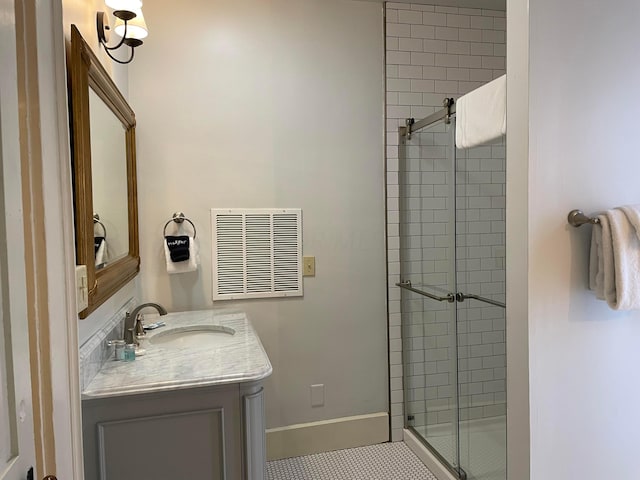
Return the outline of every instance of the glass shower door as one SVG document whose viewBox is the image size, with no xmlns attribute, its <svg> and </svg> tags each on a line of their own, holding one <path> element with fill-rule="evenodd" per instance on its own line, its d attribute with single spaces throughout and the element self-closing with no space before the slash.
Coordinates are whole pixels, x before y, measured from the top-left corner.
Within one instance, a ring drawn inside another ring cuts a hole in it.
<svg viewBox="0 0 640 480">
<path fill-rule="evenodd" d="M 406 424 L 460 478 L 468 480 L 506 480 L 506 441 L 505 268 L 505 144 L 496 144 L 456 151 L 454 144 L 455 118 L 449 124 L 440 121 L 400 139 L 399 163 L 400 205 L 400 272 L 405 406 Z"/>
<path fill-rule="evenodd" d="M 505 307 L 505 147 L 504 142 L 456 151 L 456 280 L 458 296 L 457 315 L 459 418 L 459 455 L 460 465 L 468 480 L 506 480 L 506 402 Z"/>
<path fill-rule="evenodd" d="M 401 136 L 399 173 L 400 193 L 400 241 L 402 321 L 403 335 L 405 411 L 407 427 L 430 445 L 433 452 L 454 469 L 459 465 L 458 415 L 456 335 L 455 272 L 455 193 L 453 125 L 439 122 L 411 135 L 410 139 Z"/>
</svg>

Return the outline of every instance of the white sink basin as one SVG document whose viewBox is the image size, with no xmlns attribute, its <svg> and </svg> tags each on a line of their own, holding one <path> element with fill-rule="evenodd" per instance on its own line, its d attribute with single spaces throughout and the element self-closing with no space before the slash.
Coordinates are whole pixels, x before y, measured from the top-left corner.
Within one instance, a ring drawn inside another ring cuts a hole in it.
<svg viewBox="0 0 640 480">
<path fill-rule="evenodd" d="M 235 330 L 229 327 L 217 325 L 200 325 L 196 326 L 177 327 L 159 332 L 153 336 L 148 340 L 150 344 L 164 347 L 181 348 L 216 347 L 230 343 L 234 340 Z"/>
</svg>

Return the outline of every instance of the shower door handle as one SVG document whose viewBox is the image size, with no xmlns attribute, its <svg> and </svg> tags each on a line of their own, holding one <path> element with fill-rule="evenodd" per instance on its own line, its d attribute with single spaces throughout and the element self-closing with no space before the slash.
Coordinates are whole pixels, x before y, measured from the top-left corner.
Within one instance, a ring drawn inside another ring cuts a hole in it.
<svg viewBox="0 0 640 480">
<path fill-rule="evenodd" d="M 413 292 L 426 297 L 439 301 L 446 301 L 449 303 L 454 303 L 456 300 L 456 295 L 453 293 L 449 293 L 444 296 L 440 296 L 436 295 L 413 288 L 410 281 L 401 282 L 394 284 L 399 287 Z"/>
<path fill-rule="evenodd" d="M 503 308 L 506 308 L 506 304 L 498 301 L 472 294 L 465 294 L 460 292 L 455 295 L 455 297 L 458 302 L 462 302 L 466 299 L 474 299 L 486 303 Z"/>
<path fill-rule="evenodd" d="M 503 308 L 506 308 L 506 304 L 502 302 L 473 294 L 465 294 L 460 292 L 456 293 L 447 293 L 446 296 L 439 296 L 417 289 L 412 286 L 411 281 L 404 281 L 394 284 L 397 286 L 437 301 L 445 301 L 449 303 L 462 302 L 467 299 L 472 299 L 486 303 Z"/>
</svg>

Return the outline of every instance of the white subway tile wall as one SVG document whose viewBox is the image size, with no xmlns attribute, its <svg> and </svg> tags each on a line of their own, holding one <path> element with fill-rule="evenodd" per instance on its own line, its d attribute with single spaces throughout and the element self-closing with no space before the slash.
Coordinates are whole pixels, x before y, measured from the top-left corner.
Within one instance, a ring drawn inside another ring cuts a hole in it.
<svg viewBox="0 0 640 480">
<path fill-rule="evenodd" d="M 401 441 L 404 422 L 403 347 L 407 356 L 409 408 L 417 424 L 445 425 L 452 420 L 452 401 L 456 387 L 453 336 L 449 304 L 441 304 L 410 294 L 404 296 L 404 319 L 401 313 L 401 292 L 395 285 L 400 279 L 402 247 L 403 272 L 413 283 L 444 287 L 454 279 L 448 278 L 453 224 L 447 209 L 452 199 L 448 198 L 451 155 L 447 153 L 448 140 L 444 125 L 416 134 L 406 147 L 406 165 L 400 166 L 398 130 L 408 117 L 420 119 L 440 109 L 445 97 L 458 97 L 505 73 L 505 11 L 499 11 L 387 2 L 386 6 L 387 154 L 389 317 L 392 440 Z M 504 300 L 504 146 L 493 145 L 458 153 L 457 195 L 458 225 L 458 282 L 462 291 Z M 459 361 L 461 420 L 504 414 L 505 398 L 504 380 L 505 376 L 504 311 L 472 300 L 458 305 Z M 412 330 L 404 345 L 399 331 L 403 321 Z M 408 212 L 402 217 L 403 241 L 401 246 L 400 204 Z M 400 182 L 405 183 L 404 198 L 400 199 Z"/>
<path fill-rule="evenodd" d="M 458 290 L 505 302 L 505 147 L 502 143 L 473 148 L 465 151 L 457 150 L 456 183 L 456 222 L 457 274 Z M 505 309 L 473 300 L 458 303 L 457 331 L 458 335 L 458 380 L 460 387 L 460 420 L 472 420 L 506 415 Z"/>
</svg>

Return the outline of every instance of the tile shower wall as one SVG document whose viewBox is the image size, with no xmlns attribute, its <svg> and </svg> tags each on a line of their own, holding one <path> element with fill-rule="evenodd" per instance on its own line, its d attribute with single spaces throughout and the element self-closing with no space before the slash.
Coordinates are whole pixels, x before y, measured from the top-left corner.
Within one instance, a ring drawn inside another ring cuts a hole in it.
<svg viewBox="0 0 640 480">
<path fill-rule="evenodd" d="M 387 155 L 387 196 L 388 240 L 392 440 L 401 440 L 403 424 L 403 380 L 401 326 L 401 294 L 395 283 L 400 280 L 400 235 L 398 141 L 398 129 L 408 117 L 420 119 L 440 109 L 445 97 L 458 97 L 503 74 L 505 67 L 505 12 L 498 11 L 399 3 L 386 3 Z M 461 315 L 462 341 L 490 340 L 491 351 L 484 345 L 470 344 L 460 350 L 460 379 L 463 384 L 461 406 L 481 405 L 483 399 L 490 406 L 504 398 L 504 377 L 498 367 L 491 367 L 504 353 L 504 320 L 490 318 L 498 315 L 493 308 L 477 307 L 469 302 Z M 468 174 L 466 180 L 476 182 L 469 188 L 458 189 L 458 202 L 465 201 L 471 218 L 484 212 L 464 233 L 472 243 L 488 228 L 504 228 L 504 217 L 494 220 L 483 215 L 493 216 L 477 205 L 487 201 L 480 192 L 487 193 L 490 206 L 504 202 L 504 193 L 497 194 L 492 182 L 504 174 L 504 147 L 483 147 L 468 152 L 471 168 L 478 166 L 477 174 Z M 498 268 L 505 248 L 498 243 L 492 246 L 482 244 L 477 247 L 488 247 L 497 255 L 491 268 L 477 270 L 469 271 L 463 280 L 486 279 L 488 274 L 492 278 L 490 291 L 499 296 L 503 294 L 504 278 Z M 432 186 L 422 184 L 422 193 L 431 193 L 421 205 L 422 211 L 432 209 L 435 216 L 444 202 L 441 182 L 433 182 Z M 432 342 L 444 344 L 446 340 L 438 340 L 438 334 L 445 337 L 449 331 L 434 332 L 430 326 L 429 332 L 416 332 L 415 343 L 428 349 Z M 445 412 L 452 392 L 440 387 L 440 398 L 433 399 L 429 407 L 437 403 Z M 469 408 L 465 415 L 475 419 L 502 409 L 498 406 L 480 410 Z M 411 400 L 429 397 L 426 391 L 413 390 Z M 464 242 L 465 256 L 485 250 L 471 250 L 472 245 Z M 464 266 L 476 267 L 478 258 L 473 257 Z M 432 231 L 434 245 L 443 232 Z M 417 361 L 421 356 L 419 350 L 411 354 Z M 433 359 L 444 368 L 445 359 Z M 411 261 L 422 262 L 422 257 L 409 257 Z M 485 386 L 492 390 L 490 399 L 485 393 Z M 423 363 L 427 370 L 439 365 L 430 366 L 428 361 Z M 491 200 L 492 196 L 502 196 L 502 200 Z M 438 139 L 433 138 L 432 146 L 437 147 Z M 488 162 L 480 161 L 489 152 Z M 428 228 L 439 228 L 434 222 Z M 433 329 L 443 328 L 434 323 Z M 437 255 L 438 249 L 428 252 Z"/>
<path fill-rule="evenodd" d="M 456 182 L 456 213 L 457 281 L 458 291 L 505 302 L 505 145 L 501 144 L 482 146 L 463 151 L 457 151 Z M 494 417 L 506 414 L 506 392 L 505 309 L 474 300 L 457 303 L 458 309 L 457 323 L 458 343 L 458 379 L 460 386 L 460 420 L 468 420 Z"/>
</svg>

